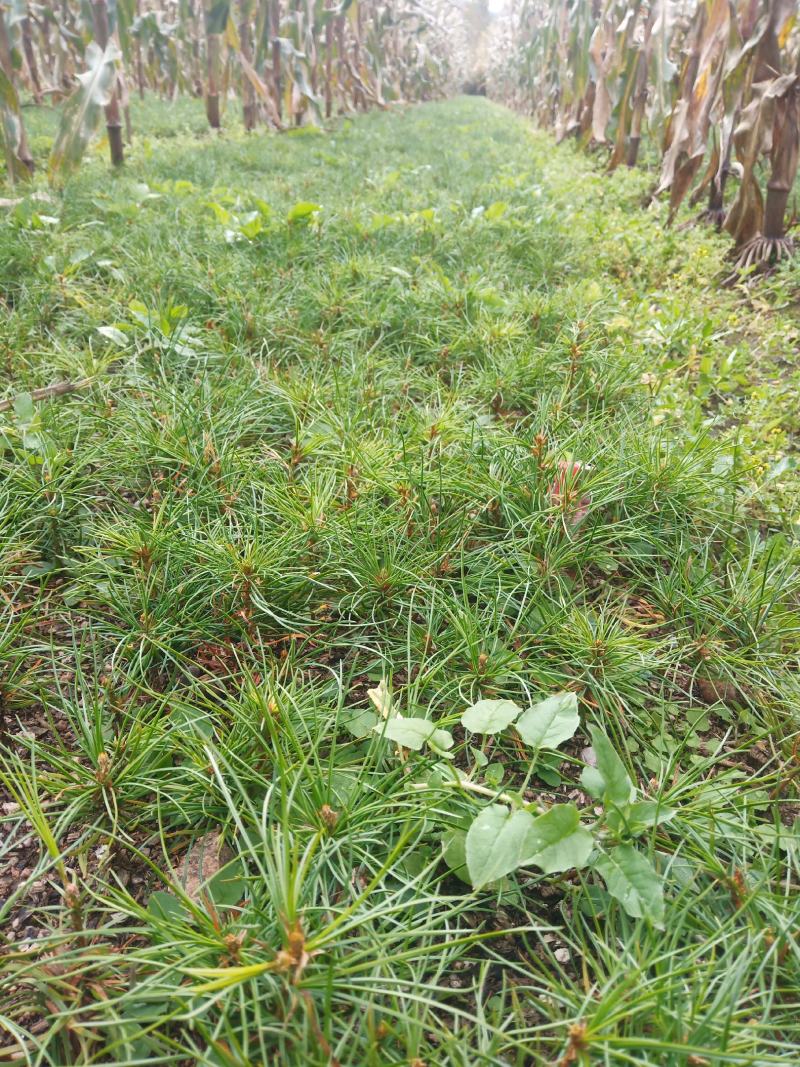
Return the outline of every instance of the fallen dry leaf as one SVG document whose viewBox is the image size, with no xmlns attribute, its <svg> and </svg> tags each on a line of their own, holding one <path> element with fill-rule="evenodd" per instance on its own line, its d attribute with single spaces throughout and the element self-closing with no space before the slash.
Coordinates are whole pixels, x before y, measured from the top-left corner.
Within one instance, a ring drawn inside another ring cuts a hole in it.
<svg viewBox="0 0 800 1067">
<path fill-rule="evenodd" d="M 699 677 L 695 679 L 694 687 L 696 695 L 706 704 L 720 702 L 728 706 L 740 706 L 744 701 L 743 695 L 736 685 L 726 679 L 716 679 Z"/>
<path fill-rule="evenodd" d="M 181 862 L 175 876 L 186 894 L 196 903 L 202 903 L 200 888 L 233 858 L 233 852 L 223 841 L 222 834 L 217 831 L 212 831 L 194 841 Z"/>
</svg>

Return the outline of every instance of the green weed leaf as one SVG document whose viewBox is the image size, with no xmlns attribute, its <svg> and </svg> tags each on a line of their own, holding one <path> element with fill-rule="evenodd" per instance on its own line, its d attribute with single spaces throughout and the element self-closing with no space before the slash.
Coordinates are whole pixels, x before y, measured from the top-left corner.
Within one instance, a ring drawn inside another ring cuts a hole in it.
<svg viewBox="0 0 800 1067">
<path fill-rule="evenodd" d="M 345 729 L 354 737 L 358 739 L 366 737 L 375 729 L 378 719 L 374 712 L 368 709 L 349 709 L 342 718 L 341 722 Z"/>
<path fill-rule="evenodd" d="M 402 718 L 398 716 L 385 722 L 378 723 L 372 728 L 377 732 L 384 734 L 386 738 L 406 748 L 416 751 L 420 751 L 426 742 L 437 749 L 449 750 L 454 744 L 452 735 L 447 731 L 439 729 L 429 720 L 414 717 Z"/>
<path fill-rule="evenodd" d="M 556 873 L 585 866 L 594 846 L 594 841 L 590 832 L 581 826 L 579 813 L 574 804 L 557 804 L 546 813 L 532 820 L 528 834 L 528 847 L 533 850 L 523 862 L 539 867 L 546 874 Z"/>
<path fill-rule="evenodd" d="M 677 813 L 677 809 L 652 801 L 639 801 L 621 810 L 613 809 L 606 814 L 606 825 L 614 832 L 625 830 L 634 835 L 642 832 L 651 827 L 665 823 L 673 819 Z"/>
<path fill-rule="evenodd" d="M 522 710 L 517 704 L 510 700 L 500 699 L 495 700 L 485 699 L 475 703 L 461 715 L 461 724 L 472 733 L 489 734 L 500 732 L 516 719 Z"/>
<path fill-rule="evenodd" d="M 486 208 L 484 214 L 484 218 L 490 221 L 496 221 L 503 217 L 508 209 L 508 203 L 504 201 L 495 201 Z"/>
<path fill-rule="evenodd" d="M 469 885 L 470 880 L 466 864 L 466 832 L 462 829 L 456 828 L 444 835 L 442 839 L 443 858 L 454 875 Z"/>
<path fill-rule="evenodd" d="M 102 336 L 109 340 L 113 343 L 120 347 L 126 347 L 129 342 L 127 335 L 118 327 L 106 325 L 97 328 L 97 332 Z"/>
<path fill-rule="evenodd" d="M 597 763 L 596 767 L 586 767 L 582 773 L 580 781 L 586 791 L 596 799 L 600 800 L 607 806 L 624 807 L 633 801 L 636 791 L 623 763 L 615 751 L 605 733 L 595 727 L 590 727 L 590 734 Z"/>
<path fill-rule="evenodd" d="M 493 804 L 483 809 L 470 826 L 466 840 L 466 861 L 471 884 L 478 889 L 516 870 L 531 855 L 531 834 L 535 819 L 529 812 L 522 810 L 511 811 L 503 805 Z"/>
<path fill-rule="evenodd" d="M 580 724 L 576 694 L 572 692 L 563 692 L 548 698 L 525 711 L 516 724 L 517 731 L 524 742 L 537 750 L 542 747 L 554 748 L 573 737 Z"/>
<path fill-rule="evenodd" d="M 189 917 L 188 912 L 175 895 L 159 890 L 152 893 L 149 898 L 147 906 L 147 911 L 157 919 L 171 924 L 177 921 L 185 922 Z"/>
<path fill-rule="evenodd" d="M 16 396 L 13 403 L 13 408 L 16 419 L 23 426 L 28 426 L 34 421 L 35 415 L 35 410 L 32 395 L 28 392 L 23 392 Z"/>
<path fill-rule="evenodd" d="M 295 204 L 289 211 L 287 215 L 287 221 L 291 223 L 302 220 L 307 220 L 317 212 L 321 210 L 320 205 L 312 202 L 302 201 Z"/>
<path fill-rule="evenodd" d="M 594 866 L 605 882 L 608 890 L 622 905 L 627 914 L 634 918 L 647 918 L 657 929 L 663 929 L 664 909 L 663 886 L 662 880 L 646 857 L 629 844 L 621 844 L 600 857 Z"/>
</svg>

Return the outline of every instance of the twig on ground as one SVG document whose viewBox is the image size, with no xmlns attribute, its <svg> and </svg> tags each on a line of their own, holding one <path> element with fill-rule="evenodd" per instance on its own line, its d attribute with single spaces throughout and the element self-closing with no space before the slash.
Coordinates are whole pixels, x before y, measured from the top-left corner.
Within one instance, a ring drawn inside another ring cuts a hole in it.
<svg viewBox="0 0 800 1067">
<path fill-rule="evenodd" d="M 71 393 L 88 387 L 96 379 L 86 378 L 75 382 L 66 381 L 56 383 L 30 391 L 31 399 L 36 402 Z M 16 397 L 0 400 L 0 413 L 12 408 Z"/>
</svg>

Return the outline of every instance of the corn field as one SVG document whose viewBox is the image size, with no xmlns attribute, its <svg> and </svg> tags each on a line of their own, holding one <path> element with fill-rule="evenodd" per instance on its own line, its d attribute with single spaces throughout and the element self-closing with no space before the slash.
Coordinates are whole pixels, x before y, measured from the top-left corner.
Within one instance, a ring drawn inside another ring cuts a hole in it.
<svg viewBox="0 0 800 1067">
<path fill-rule="evenodd" d="M 440 94 L 448 74 L 448 52 L 443 7 L 436 0 L 423 6 L 414 0 L 347 0 L 335 5 L 319 0 L 236 0 L 167 0 L 163 5 L 141 0 L 62 0 L 59 7 L 14 0 L 0 5 L 0 135 L 11 180 L 27 178 L 35 167 L 28 146 L 20 104 L 21 95 L 29 94 L 35 103 L 63 103 L 62 120 L 49 162 L 50 177 L 57 180 L 75 167 L 104 118 L 112 162 L 118 166 L 124 160 L 125 142 L 132 139 L 129 94 L 155 93 L 169 100 L 181 93 L 204 97 L 209 126 L 220 129 L 225 109 L 236 97 L 247 131 L 263 123 L 275 129 L 322 121 L 337 113 L 385 106 L 391 101 L 427 99 Z"/>
<path fill-rule="evenodd" d="M 513 5 L 496 34 L 490 78 L 491 94 L 534 116 L 538 124 L 553 131 L 559 140 L 573 136 L 590 151 L 605 152 L 609 171 L 621 165 L 635 166 L 642 156 L 660 168 L 654 195 L 668 194 L 671 221 L 688 196 L 690 204 L 706 203 L 700 217 L 727 231 L 734 240 L 739 268 L 768 265 L 792 253 L 792 239 L 787 233 L 790 194 L 797 174 L 800 143 L 800 39 L 797 0 L 522 0 Z"/>
</svg>

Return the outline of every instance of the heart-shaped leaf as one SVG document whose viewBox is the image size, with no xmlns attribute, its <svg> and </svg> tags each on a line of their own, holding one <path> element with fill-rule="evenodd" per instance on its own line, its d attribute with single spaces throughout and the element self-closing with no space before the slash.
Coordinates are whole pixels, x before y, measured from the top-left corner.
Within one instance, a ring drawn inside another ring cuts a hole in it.
<svg viewBox="0 0 800 1067">
<path fill-rule="evenodd" d="M 429 720 L 413 717 L 405 718 L 397 717 L 378 723 L 372 728 L 403 747 L 417 751 L 421 750 L 425 743 L 429 742 L 438 749 L 448 750 L 454 743 L 452 735 L 447 731 L 439 729 Z"/>
<path fill-rule="evenodd" d="M 186 922 L 189 918 L 189 914 L 181 902 L 174 895 L 164 891 L 156 891 L 148 898 L 147 911 L 157 919 L 172 924 L 178 921 Z"/>
<path fill-rule="evenodd" d="M 538 867 L 546 874 L 584 867 L 595 844 L 591 833 L 580 824 L 579 812 L 574 805 L 565 803 L 556 805 L 547 812 L 533 820 L 529 830 L 528 843 L 533 849 L 524 862 Z"/>
<path fill-rule="evenodd" d="M 647 918 L 657 929 L 663 929 L 664 909 L 663 886 L 662 880 L 645 856 L 629 844 L 622 844 L 600 857 L 594 866 L 605 882 L 609 893 L 619 901 L 628 915 L 635 918 Z"/>
<path fill-rule="evenodd" d="M 348 709 L 342 718 L 342 724 L 345 729 L 356 738 L 363 738 L 368 736 L 375 727 L 378 722 L 377 716 L 372 711 L 367 708 L 359 709 Z"/>
<path fill-rule="evenodd" d="M 503 805 L 493 804 L 483 810 L 470 826 L 466 840 L 466 861 L 471 883 L 477 889 L 512 872 L 521 866 L 533 864 L 548 874 L 585 866 L 593 847 L 593 839 L 588 830 L 581 826 L 578 809 L 572 804 L 557 805 L 545 814 L 535 818 L 525 810 L 510 810 Z"/>
<path fill-rule="evenodd" d="M 577 697 L 574 692 L 563 692 L 541 701 L 523 713 L 516 723 L 516 729 L 523 741 L 535 749 L 546 748 L 554 748 L 573 737 L 580 724 Z"/>
<path fill-rule="evenodd" d="M 312 202 L 302 201 L 297 203 L 291 208 L 287 214 L 287 221 L 290 223 L 308 219 L 316 213 L 321 210 L 320 205 Z"/>
<path fill-rule="evenodd" d="M 472 733 L 489 734 L 500 732 L 516 719 L 522 709 L 512 701 L 504 699 L 484 699 L 475 703 L 461 715 L 461 724 Z"/>
<path fill-rule="evenodd" d="M 493 804 L 485 808 L 470 825 L 466 840 L 466 862 L 471 883 L 476 890 L 517 869 L 535 849 L 531 848 L 530 833 L 535 818 L 525 810 L 510 811 L 505 805 Z"/>
</svg>

